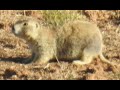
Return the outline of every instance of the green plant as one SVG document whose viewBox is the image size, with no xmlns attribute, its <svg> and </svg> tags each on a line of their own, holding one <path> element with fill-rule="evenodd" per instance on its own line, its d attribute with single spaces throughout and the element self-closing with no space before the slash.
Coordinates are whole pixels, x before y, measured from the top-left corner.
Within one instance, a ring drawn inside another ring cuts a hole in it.
<svg viewBox="0 0 120 90">
<path fill-rule="evenodd" d="M 76 10 L 44 10 L 42 11 L 44 20 L 45 21 L 47 25 L 49 25 L 53 27 L 60 27 L 61 26 L 66 22 L 70 20 L 73 21 L 71 20 L 76 20 L 86 18 L 84 16 L 77 12 L 79 11 Z"/>
</svg>

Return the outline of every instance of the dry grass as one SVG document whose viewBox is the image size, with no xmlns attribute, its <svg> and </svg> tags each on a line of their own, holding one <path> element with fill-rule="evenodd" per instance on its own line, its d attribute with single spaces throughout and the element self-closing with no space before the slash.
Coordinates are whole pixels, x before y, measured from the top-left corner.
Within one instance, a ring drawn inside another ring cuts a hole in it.
<svg viewBox="0 0 120 90">
<path fill-rule="evenodd" d="M 53 28 L 57 28 L 59 27 L 66 22 L 70 20 L 80 19 L 81 20 L 89 20 L 97 24 L 101 29 L 103 36 L 105 47 L 103 51 L 104 51 L 105 58 L 106 57 L 110 60 L 115 62 L 120 63 L 120 29 L 118 26 L 120 23 L 119 18 L 120 20 L 120 10 L 50 10 L 52 11 L 46 10 L 1 10 L 0 13 L 0 29 L 4 29 L 5 30 L 0 30 L 0 57 L 2 61 L 0 61 L 0 79 L 5 80 L 10 80 L 8 79 L 17 80 L 29 80 L 34 79 L 38 80 L 45 79 L 49 80 L 53 79 L 66 80 L 93 80 L 97 79 L 98 80 L 107 79 L 111 79 L 115 80 L 116 79 L 120 80 L 120 67 L 117 66 L 113 67 L 101 62 L 99 59 L 95 60 L 95 61 L 88 65 L 80 66 L 75 66 L 68 62 L 60 61 L 60 64 L 56 62 L 52 62 L 49 67 L 45 68 L 44 69 L 45 65 L 29 64 L 16 63 L 17 60 L 22 61 L 24 57 L 25 58 L 29 58 L 31 55 L 29 48 L 24 40 L 18 38 L 14 36 L 11 32 L 11 28 L 13 23 L 21 17 L 30 16 L 34 17 L 46 23 L 46 25 L 52 26 Z M 8 62 L 12 60 L 13 62 Z"/>
<path fill-rule="evenodd" d="M 78 20 L 83 19 L 81 20 L 86 19 L 84 18 L 86 17 L 81 14 L 77 12 L 79 11 L 75 10 L 45 10 L 42 12 L 43 16 L 44 19 L 48 26 L 49 25 L 50 25 L 55 28 L 58 27 L 62 26 L 65 22 L 76 20 Z"/>
</svg>

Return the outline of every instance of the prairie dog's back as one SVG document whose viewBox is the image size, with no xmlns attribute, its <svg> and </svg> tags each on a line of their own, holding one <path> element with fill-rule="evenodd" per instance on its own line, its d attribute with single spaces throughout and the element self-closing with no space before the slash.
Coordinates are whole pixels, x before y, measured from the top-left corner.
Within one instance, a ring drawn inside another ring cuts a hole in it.
<svg viewBox="0 0 120 90">
<path fill-rule="evenodd" d="M 87 37 L 91 38 L 89 37 L 93 37 L 93 35 L 95 35 L 101 38 L 102 38 L 101 34 L 97 26 L 97 25 L 91 23 L 86 21 L 81 21 L 77 20 L 77 21 L 70 22 L 63 25 L 64 26 L 60 28 L 62 29 L 58 30 L 58 36 L 68 37 L 69 36 L 76 36 L 76 37 L 81 39 L 84 38 L 85 39 L 86 38 L 87 40 Z"/>
</svg>

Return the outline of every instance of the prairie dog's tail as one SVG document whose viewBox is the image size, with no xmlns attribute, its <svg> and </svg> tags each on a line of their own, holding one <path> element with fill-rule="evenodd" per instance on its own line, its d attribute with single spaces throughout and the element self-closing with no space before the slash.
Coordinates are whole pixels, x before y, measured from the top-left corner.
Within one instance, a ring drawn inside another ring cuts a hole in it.
<svg viewBox="0 0 120 90">
<path fill-rule="evenodd" d="M 102 61 L 111 65 L 117 65 L 117 63 L 111 62 L 104 57 L 102 53 L 101 52 L 99 56 Z"/>
</svg>

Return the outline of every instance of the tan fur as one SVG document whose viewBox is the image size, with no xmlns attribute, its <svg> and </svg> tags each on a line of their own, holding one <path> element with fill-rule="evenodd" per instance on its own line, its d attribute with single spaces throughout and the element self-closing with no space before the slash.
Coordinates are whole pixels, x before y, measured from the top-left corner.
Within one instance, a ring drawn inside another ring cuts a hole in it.
<svg viewBox="0 0 120 90">
<path fill-rule="evenodd" d="M 37 22 L 39 21 L 33 20 L 22 20 L 24 21 L 19 21 L 14 24 L 14 28 L 13 32 L 18 36 L 22 37 L 23 38 L 27 41 L 30 46 L 32 50 L 33 56 L 32 60 L 37 62 L 38 63 L 46 63 L 52 59 L 56 59 L 57 58 L 60 60 L 76 60 L 72 62 L 75 64 L 79 64 L 82 65 L 91 63 L 93 59 L 99 56 L 100 56 L 101 60 L 110 64 L 112 64 L 112 63 L 105 59 L 102 54 L 102 37 L 99 29 L 96 25 L 89 22 L 83 21 L 71 21 L 67 23 L 64 24 L 61 28 L 57 30 L 53 30 L 42 25 Z"/>
</svg>

